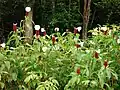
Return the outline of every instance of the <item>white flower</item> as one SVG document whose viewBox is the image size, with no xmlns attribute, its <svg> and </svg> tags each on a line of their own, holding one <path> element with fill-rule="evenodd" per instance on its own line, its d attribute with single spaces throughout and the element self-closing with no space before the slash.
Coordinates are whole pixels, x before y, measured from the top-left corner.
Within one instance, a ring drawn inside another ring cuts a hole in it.
<svg viewBox="0 0 120 90">
<path fill-rule="evenodd" d="M 82 27 L 77 27 L 79 33 L 81 31 Z"/>
<path fill-rule="evenodd" d="M 55 39 L 58 39 L 58 37 L 55 37 Z"/>
<path fill-rule="evenodd" d="M 74 38 L 74 41 L 77 42 L 78 38 Z"/>
<path fill-rule="evenodd" d="M 98 35 L 98 33 L 96 32 L 92 32 L 92 35 Z"/>
<path fill-rule="evenodd" d="M 117 43 L 120 44 L 120 39 L 117 39 Z"/>
<path fill-rule="evenodd" d="M 17 23 L 13 23 L 14 26 L 17 26 Z"/>
<path fill-rule="evenodd" d="M 84 43 L 85 42 L 80 42 L 80 46 L 83 47 Z"/>
<path fill-rule="evenodd" d="M 26 7 L 25 10 L 26 12 L 30 12 L 31 11 L 31 7 Z"/>
<path fill-rule="evenodd" d="M 89 42 L 94 45 L 95 43 L 92 41 Z"/>
<path fill-rule="evenodd" d="M 45 32 L 45 29 L 43 28 L 41 28 L 41 32 Z"/>
<path fill-rule="evenodd" d="M 98 32 L 100 31 L 100 27 L 97 27 L 93 29 L 93 31 Z"/>
<path fill-rule="evenodd" d="M 70 31 L 68 30 L 70 29 L 66 29 L 66 32 Z"/>
<path fill-rule="evenodd" d="M 23 39 L 19 36 L 17 36 L 19 40 Z"/>
<path fill-rule="evenodd" d="M 92 33 L 92 35 L 98 35 L 98 28 L 95 28 Z"/>
<path fill-rule="evenodd" d="M 3 44 L 0 44 L 1 47 L 5 48 L 5 43 L 1 43 Z"/>
<path fill-rule="evenodd" d="M 12 50 L 16 49 L 14 47 L 10 47 L 11 51 Z"/>
<path fill-rule="evenodd" d="M 34 29 L 35 27 L 35 30 L 39 30 L 40 29 L 40 25 L 35 25 Z"/>
<path fill-rule="evenodd" d="M 59 28 L 57 26 L 54 30 L 58 32 L 59 30 Z"/>
<path fill-rule="evenodd" d="M 86 53 L 90 53 L 90 50 L 86 50 Z"/>
<path fill-rule="evenodd" d="M 47 51 L 47 47 L 43 47 L 42 49 L 44 53 L 45 52 Z"/>
<path fill-rule="evenodd" d="M 109 33 L 110 36 L 112 34 L 112 30 L 109 30 L 108 34 Z"/>
<path fill-rule="evenodd" d="M 107 31 L 107 27 L 101 27 L 101 30 L 106 31 Z"/>
<path fill-rule="evenodd" d="M 98 53 L 100 53 L 100 49 L 99 49 L 95 51 Z"/>
</svg>

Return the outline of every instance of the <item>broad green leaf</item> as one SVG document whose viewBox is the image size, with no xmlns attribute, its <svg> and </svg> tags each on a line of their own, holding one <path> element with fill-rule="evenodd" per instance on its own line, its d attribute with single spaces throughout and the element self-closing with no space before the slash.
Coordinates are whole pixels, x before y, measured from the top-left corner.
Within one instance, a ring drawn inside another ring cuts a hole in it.
<svg viewBox="0 0 120 90">
<path fill-rule="evenodd" d="M 77 77 L 76 76 L 74 77 L 70 80 L 70 84 L 73 85 L 74 85 L 77 80 Z"/>
<path fill-rule="evenodd" d="M 118 81 L 118 75 L 116 73 L 112 72 L 112 74 Z"/>
<path fill-rule="evenodd" d="M 103 75 L 98 74 L 99 82 L 102 89 L 104 85 L 104 80 Z"/>
<path fill-rule="evenodd" d="M 1 80 L 1 73 L 0 75 L 0 82 Z"/>
<path fill-rule="evenodd" d="M 8 70 L 10 69 L 10 62 L 9 61 L 5 61 L 5 64 Z"/>
<path fill-rule="evenodd" d="M 0 87 L 3 89 L 5 85 L 4 83 L 0 82 Z"/>
<path fill-rule="evenodd" d="M 80 82 L 80 78 L 78 76 L 76 83 L 79 84 Z"/>
<path fill-rule="evenodd" d="M 43 85 L 39 85 L 36 89 L 37 90 L 45 90 L 44 86 Z"/>
<path fill-rule="evenodd" d="M 98 85 L 97 81 L 93 80 L 95 81 L 91 81 L 90 84 L 91 87 L 97 87 Z"/>
<path fill-rule="evenodd" d="M 17 74 L 16 73 L 12 73 L 12 80 L 16 81 L 17 79 Z"/>
<path fill-rule="evenodd" d="M 55 85 L 59 85 L 58 81 L 54 79 L 52 81 Z"/>
<path fill-rule="evenodd" d="M 107 76 L 110 80 L 111 76 L 111 73 L 109 69 L 106 69 Z"/>
<path fill-rule="evenodd" d="M 90 81 L 91 80 L 84 80 L 86 81 L 82 81 L 82 85 L 83 83 L 85 86 L 89 86 L 88 85 Z"/>
<path fill-rule="evenodd" d="M 27 84 L 30 80 L 30 76 L 29 76 L 25 78 L 24 82 Z"/>
<path fill-rule="evenodd" d="M 87 77 L 88 77 L 90 73 L 87 65 L 86 68 L 86 73 Z"/>
<path fill-rule="evenodd" d="M 20 67 L 22 67 L 23 66 L 25 62 L 20 62 Z"/>
<path fill-rule="evenodd" d="M 0 60 L 4 60 L 5 56 L 4 55 L 0 53 Z"/>
</svg>

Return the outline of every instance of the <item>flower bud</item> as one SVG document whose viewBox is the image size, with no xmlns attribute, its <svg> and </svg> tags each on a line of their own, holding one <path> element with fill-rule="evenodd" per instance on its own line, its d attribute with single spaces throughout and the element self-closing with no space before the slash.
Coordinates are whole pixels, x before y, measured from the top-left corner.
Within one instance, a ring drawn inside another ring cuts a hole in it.
<svg viewBox="0 0 120 90">
<path fill-rule="evenodd" d="M 76 28 L 74 28 L 74 35 L 76 35 L 78 31 L 78 29 Z"/>
<path fill-rule="evenodd" d="M 57 26 L 54 30 L 56 31 L 54 32 L 58 32 L 59 30 L 59 28 Z"/>
<path fill-rule="evenodd" d="M 79 76 L 80 72 L 80 68 L 77 68 L 76 74 L 77 73 Z"/>
<path fill-rule="evenodd" d="M 52 36 L 52 42 L 54 46 L 56 40 L 55 36 Z"/>
<path fill-rule="evenodd" d="M 31 11 L 31 7 L 27 7 L 25 8 L 26 14 L 27 17 L 30 11 Z"/>
<path fill-rule="evenodd" d="M 79 33 L 81 31 L 82 27 L 77 27 Z"/>
<path fill-rule="evenodd" d="M 40 31 L 40 26 L 39 25 L 35 25 L 35 27 L 34 27 L 36 31 L 36 37 L 38 40 L 40 33 L 39 29 Z"/>
<path fill-rule="evenodd" d="M 108 65 L 108 61 L 106 59 L 104 62 L 104 67 L 106 68 Z"/>
<path fill-rule="evenodd" d="M 80 48 L 80 44 L 75 44 L 76 48 Z"/>
<path fill-rule="evenodd" d="M 97 60 L 99 57 L 99 53 L 95 51 L 94 56 Z"/>
<path fill-rule="evenodd" d="M 16 32 L 17 30 L 17 23 L 13 23 L 13 31 Z"/>
</svg>

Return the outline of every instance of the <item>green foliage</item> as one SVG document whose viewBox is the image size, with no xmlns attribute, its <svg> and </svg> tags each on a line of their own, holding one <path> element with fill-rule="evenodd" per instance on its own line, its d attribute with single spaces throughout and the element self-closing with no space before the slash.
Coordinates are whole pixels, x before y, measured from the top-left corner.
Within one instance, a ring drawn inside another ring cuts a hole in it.
<svg viewBox="0 0 120 90">
<path fill-rule="evenodd" d="M 53 26 L 57 24 L 59 26 L 63 28 L 68 28 L 76 26 L 81 25 L 82 18 L 80 14 L 79 15 L 80 10 L 79 12 L 79 6 L 80 2 L 76 1 L 73 1 L 69 0 L 69 2 L 59 2 L 59 0 L 56 4 L 56 10 L 50 23 L 54 25 Z M 67 7 L 66 5 L 67 3 Z"/>
<path fill-rule="evenodd" d="M 67 36 L 60 35 L 60 33 L 55 33 L 58 37 L 58 42 L 55 42 L 55 45 L 52 44 L 51 36 L 44 36 L 39 38 L 39 40 L 35 39 L 34 40 L 32 45 L 23 43 L 22 40 L 19 40 L 19 30 L 18 32 L 14 32 L 10 38 L 7 44 L 6 49 L 0 49 L 1 50 L 0 55 L 0 85 L 1 89 L 8 90 L 8 89 L 15 90 L 15 89 L 22 90 L 20 89 L 29 90 L 73 90 L 71 89 L 80 90 L 87 90 L 85 89 L 92 90 L 99 90 L 104 89 L 109 90 L 114 89 L 118 89 L 120 86 L 119 82 L 120 78 L 120 73 L 119 69 L 120 65 L 120 55 L 119 48 L 120 50 L 120 45 L 116 40 L 116 39 L 120 38 L 120 34 L 119 27 L 115 26 L 113 26 L 113 32 L 109 35 L 105 35 L 101 33 L 96 36 L 94 36 L 85 41 L 84 42 L 83 46 L 76 48 L 75 44 L 83 42 L 79 39 L 75 37 L 72 33 L 68 33 Z M 10 50 L 9 44 L 11 40 L 15 40 L 17 42 L 14 49 Z M 95 59 L 94 53 L 95 51 L 99 52 L 98 56 L 100 57 L 96 58 Z M 108 65 L 105 67 L 104 63 L 105 61 L 106 60 L 108 61 Z M 78 68 L 80 68 L 80 71 L 77 71 Z"/>
<path fill-rule="evenodd" d="M 98 20 L 97 23 L 99 24 L 103 24 L 107 23 L 112 24 L 119 24 L 119 20 L 118 19 L 120 12 L 119 13 L 120 9 L 120 4 L 119 0 L 94 0 L 93 3 L 93 9 L 94 7 L 93 11 L 97 10 L 96 11 L 95 19 L 96 18 L 94 21 L 95 24 L 97 19 Z"/>
</svg>

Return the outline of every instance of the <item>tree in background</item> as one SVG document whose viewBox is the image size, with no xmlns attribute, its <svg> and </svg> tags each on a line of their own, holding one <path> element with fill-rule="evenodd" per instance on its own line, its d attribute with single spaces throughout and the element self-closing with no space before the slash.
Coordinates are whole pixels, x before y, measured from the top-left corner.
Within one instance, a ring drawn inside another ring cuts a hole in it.
<svg viewBox="0 0 120 90">
<path fill-rule="evenodd" d="M 83 39 L 87 39 L 87 33 L 89 20 L 90 14 L 90 10 L 91 0 L 84 0 L 84 6 L 83 19 L 83 24 L 82 37 Z"/>
<path fill-rule="evenodd" d="M 71 30 L 74 26 L 84 26 L 83 29 L 85 29 L 85 24 L 82 23 L 85 22 L 85 18 L 83 22 L 83 16 L 85 16 L 86 13 L 84 12 L 84 15 L 81 14 L 84 10 L 84 0 L 0 0 L 0 20 L 2 20 L 1 24 L 2 23 L 4 24 L 0 26 L 0 28 L 2 28 L 4 32 L 3 34 L 6 34 L 7 37 L 9 31 L 12 30 L 12 24 L 13 22 L 17 22 L 19 26 L 19 23 L 22 18 L 23 21 L 24 17 L 24 12 L 25 14 L 24 8 L 27 6 L 31 6 L 33 10 L 33 19 L 37 25 L 38 24 L 42 26 L 41 27 L 49 26 L 50 28 L 51 29 L 47 31 L 48 34 L 52 33 L 54 27 L 59 26 L 60 28 L 60 32 L 62 32 L 66 29 L 64 28 L 71 28 Z M 88 29 L 95 27 L 96 27 L 97 24 L 99 24 L 103 25 L 107 23 L 112 24 L 119 24 L 120 20 L 119 18 L 120 12 L 120 4 L 119 0 L 91 0 L 91 10 L 89 15 L 87 16 L 90 16 L 88 25 Z M 83 34 L 82 36 L 87 36 Z M 88 3 L 89 0 L 87 0 Z"/>
<path fill-rule="evenodd" d="M 32 21 L 33 21 L 33 8 L 35 3 L 35 0 L 28 0 L 26 2 L 24 2 L 25 3 L 25 7 L 28 7 L 28 11 L 29 11 L 29 9 L 31 9 L 27 16 L 27 14 L 25 19 L 24 25 L 25 24 L 25 28 L 24 29 L 25 29 L 24 36 L 25 36 L 25 41 L 26 43 L 30 43 L 31 44 L 32 43 L 32 38 L 33 38 L 33 24 Z M 29 6 L 29 7 L 28 6 Z M 26 12 L 27 13 L 27 12 Z"/>
</svg>

